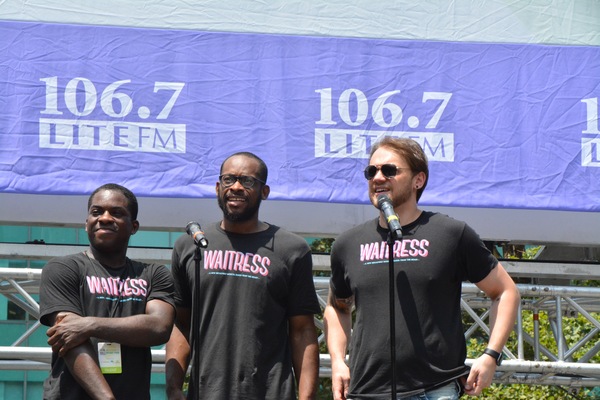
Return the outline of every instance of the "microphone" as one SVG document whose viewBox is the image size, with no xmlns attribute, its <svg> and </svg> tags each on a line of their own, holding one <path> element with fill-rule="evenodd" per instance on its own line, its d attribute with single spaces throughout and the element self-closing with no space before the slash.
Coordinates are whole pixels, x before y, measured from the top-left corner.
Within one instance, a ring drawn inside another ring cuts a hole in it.
<svg viewBox="0 0 600 400">
<path fill-rule="evenodd" d="M 204 233 L 201 228 L 199 222 L 192 221 L 187 224 L 186 228 L 186 232 L 192 237 L 196 246 L 200 246 L 204 248 L 208 247 L 208 242 L 204 235 Z"/>
<path fill-rule="evenodd" d="M 402 236 L 401 224 L 394 210 L 392 203 L 390 199 L 387 195 L 381 194 L 377 199 L 378 207 L 384 214 L 384 216 L 388 224 L 388 227 L 392 236 L 396 240 L 401 240 Z"/>
</svg>

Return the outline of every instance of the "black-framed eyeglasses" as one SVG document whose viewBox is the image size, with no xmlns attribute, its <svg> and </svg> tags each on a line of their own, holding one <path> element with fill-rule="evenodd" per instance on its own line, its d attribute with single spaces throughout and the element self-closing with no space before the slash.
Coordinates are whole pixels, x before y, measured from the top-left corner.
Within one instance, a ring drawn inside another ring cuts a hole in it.
<svg viewBox="0 0 600 400">
<path fill-rule="evenodd" d="M 255 182 L 259 182 L 263 184 L 267 183 L 259 179 L 251 176 L 241 175 L 224 174 L 219 176 L 219 181 L 224 187 L 228 187 L 234 185 L 238 180 L 244 188 L 249 189 L 254 186 Z"/>
<path fill-rule="evenodd" d="M 384 164 L 379 167 L 372 165 L 367 166 L 364 171 L 364 175 L 367 180 L 372 180 L 380 169 L 385 178 L 391 178 L 397 175 L 401 170 L 406 169 L 406 170 L 410 168 L 404 168 L 398 167 L 393 164 Z"/>
</svg>

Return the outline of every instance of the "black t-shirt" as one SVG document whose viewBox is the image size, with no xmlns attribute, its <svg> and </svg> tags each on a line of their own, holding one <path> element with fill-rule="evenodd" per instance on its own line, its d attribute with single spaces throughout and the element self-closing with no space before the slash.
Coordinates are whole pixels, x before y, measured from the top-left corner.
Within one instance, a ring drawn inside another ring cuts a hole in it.
<svg viewBox="0 0 600 400">
<path fill-rule="evenodd" d="M 394 243 L 396 358 L 397 394 L 411 394 L 427 389 L 465 374 L 466 345 L 461 320 L 460 298 L 462 281 L 467 280 L 475 283 L 483 279 L 497 265 L 497 261 L 470 227 L 464 223 L 437 213 L 423 212 L 415 222 L 403 227 L 403 239 Z M 375 218 L 342 234 L 334 243 L 331 256 L 332 277 L 330 286 L 338 298 L 345 298 L 355 295 L 356 319 L 349 348 L 351 380 L 349 397 L 356 399 L 388 399 L 391 392 L 391 379 L 389 330 L 389 264 L 387 238 L 388 230 L 381 228 Z"/>
<path fill-rule="evenodd" d="M 84 252 L 50 260 L 43 269 L 40 288 L 40 322 L 49 326 L 49 316 L 56 312 L 70 312 L 83 316 L 107 317 L 114 318 L 144 314 L 147 302 L 156 299 L 164 301 L 174 306 L 172 277 L 165 266 L 153 264 L 146 264 L 127 259 L 126 265 L 119 269 L 107 269 L 97 261 L 88 257 Z M 149 347 L 135 347 L 121 345 L 122 373 L 104 375 L 117 399 L 150 399 L 151 352 Z M 53 353 L 51 374 L 44 384 L 44 399 L 88 399 L 89 397 L 72 376 L 63 359 Z M 92 344 L 97 351 L 97 339 L 92 338 Z"/>
<path fill-rule="evenodd" d="M 312 257 L 307 243 L 300 237 L 273 225 L 265 231 L 251 234 L 235 234 L 223 231 L 216 223 L 206 228 L 205 235 L 210 245 L 202 251 L 200 286 L 201 301 L 200 310 L 200 350 L 199 387 L 201 398 L 212 399 L 270 399 L 274 400 L 295 399 L 295 384 L 292 369 L 291 351 L 288 333 L 288 317 L 320 313 L 320 309 L 315 291 L 312 273 Z M 173 253 L 172 268 L 176 289 L 176 303 L 178 307 L 192 308 L 192 291 L 196 269 L 194 259 L 195 245 L 187 234 L 176 241 Z M 197 385 L 194 372 L 191 386 Z"/>
</svg>

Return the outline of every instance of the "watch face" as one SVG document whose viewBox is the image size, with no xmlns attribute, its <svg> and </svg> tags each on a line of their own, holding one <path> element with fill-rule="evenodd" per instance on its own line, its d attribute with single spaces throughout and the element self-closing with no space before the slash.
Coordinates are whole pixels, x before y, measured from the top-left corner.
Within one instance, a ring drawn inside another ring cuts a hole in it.
<svg viewBox="0 0 600 400">
<path fill-rule="evenodd" d="M 501 352 L 496 360 L 496 365 L 499 366 L 500 366 L 503 358 L 503 354 Z"/>
</svg>

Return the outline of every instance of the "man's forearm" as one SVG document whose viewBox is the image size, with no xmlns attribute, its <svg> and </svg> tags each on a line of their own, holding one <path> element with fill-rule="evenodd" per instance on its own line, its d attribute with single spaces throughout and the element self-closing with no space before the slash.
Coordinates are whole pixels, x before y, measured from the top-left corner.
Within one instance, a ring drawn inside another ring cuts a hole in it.
<svg viewBox="0 0 600 400">
<path fill-rule="evenodd" d="M 346 360 L 345 359 L 348 341 L 350 337 L 351 327 L 351 314 L 337 309 L 330 305 L 325 307 L 324 316 L 324 327 L 326 340 L 332 363 Z"/>
<path fill-rule="evenodd" d="M 507 290 L 494 300 L 490 312 L 490 339 L 488 347 L 492 348 L 501 353 L 503 347 L 506 343 L 511 332 L 513 330 L 518 310 L 518 306 L 520 301 L 520 296 L 517 290 Z"/>
<path fill-rule="evenodd" d="M 298 382 L 299 400 L 303 400 L 314 399 L 316 396 L 318 386 L 319 364 L 319 356 L 318 345 L 311 344 L 311 345 L 305 347 L 300 368 L 294 368 L 298 376 Z"/>
<path fill-rule="evenodd" d="M 319 362 L 319 349 L 316 334 L 314 338 L 310 337 L 301 342 L 297 342 L 294 346 L 294 368 L 298 381 L 299 400 L 315 399 L 318 386 Z"/>
<path fill-rule="evenodd" d="M 176 398 L 182 389 L 185 377 L 189 363 L 189 359 L 191 350 L 186 337 L 181 332 L 177 326 L 174 326 L 169 340 L 166 345 L 165 373 L 167 394 L 169 398 Z"/>
<path fill-rule="evenodd" d="M 95 351 L 90 342 L 87 342 L 70 350 L 64 357 L 67 367 L 75 379 L 91 398 L 101 400 L 109 400 L 115 398 L 110 387 L 103 375 L 98 364 Z"/>
<path fill-rule="evenodd" d="M 169 338 L 169 330 L 162 319 L 156 316 L 140 315 L 121 318 L 104 318 L 90 317 L 91 331 L 91 337 L 96 337 L 103 340 L 115 342 L 125 345 L 140 347 L 149 347 L 164 344 Z"/>
<path fill-rule="evenodd" d="M 292 355 L 293 368 L 297 379 L 299 399 L 302 400 L 315 399 L 318 386 L 319 356 L 318 339 L 313 315 L 301 315 L 289 318 L 289 332 Z"/>
</svg>

